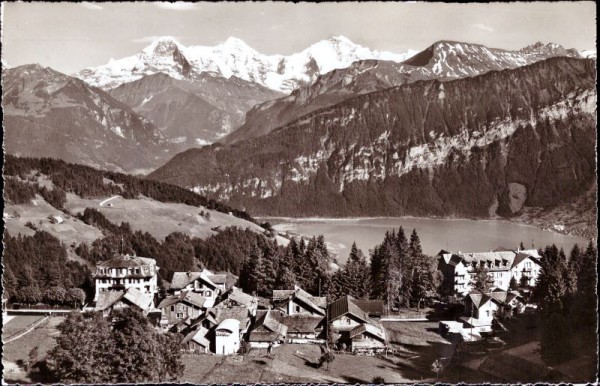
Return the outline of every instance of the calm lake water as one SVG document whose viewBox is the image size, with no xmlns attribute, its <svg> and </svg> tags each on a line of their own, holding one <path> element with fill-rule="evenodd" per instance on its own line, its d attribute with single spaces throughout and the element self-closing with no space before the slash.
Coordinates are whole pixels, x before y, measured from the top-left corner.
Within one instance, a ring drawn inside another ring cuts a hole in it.
<svg viewBox="0 0 600 386">
<path fill-rule="evenodd" d="M 331 251 L 338 255 L 339 262 L 345 262 L 353 242 L 366 253 L 376 245 L 382 242 L 385 232 L 403 226 L 408 237 L 415 228 L 419 235 L 424 252 L 430 255 L 435 255 L 441 250 L 471 252 L 492 250 L 498 247 L 516 248 L 521 241 L 527 249 L 531 248 L 532 242 L 536 249 L 553 243 L 569 252 L 576 243 L 583 247 L 590 241 L 580 237 L 564 235 L 530 226 L 499 220 L 434 219 L 404 217 L 400 218 L 317 219 L 269 218 L 264 220 L 271 222 L 277 231 L 310 236 L 323 234 Z"/>
</svg>

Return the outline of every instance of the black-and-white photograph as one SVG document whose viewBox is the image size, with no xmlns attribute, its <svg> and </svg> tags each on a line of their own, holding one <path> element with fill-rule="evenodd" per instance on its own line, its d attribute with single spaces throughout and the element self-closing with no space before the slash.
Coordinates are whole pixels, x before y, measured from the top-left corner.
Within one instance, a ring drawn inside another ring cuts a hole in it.
<svg viewBox="0 0 600 386">
<path fill-rule="evenodd" d="M 596 3 L 591 1 L 475 3 L 407 2 L 7 2 L 1 2 L 1 64 L 3 149 L 2 384 L 459 384 L 598 383 Z"/>
</svg>

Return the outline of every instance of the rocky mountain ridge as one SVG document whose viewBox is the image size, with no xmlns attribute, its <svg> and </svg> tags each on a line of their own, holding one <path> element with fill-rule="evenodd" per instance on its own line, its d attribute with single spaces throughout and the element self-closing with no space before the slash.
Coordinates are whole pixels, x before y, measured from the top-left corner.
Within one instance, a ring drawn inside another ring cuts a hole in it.
<svg viewBox="0 0 600 386">
<path fill-rule="evenodd" d="M 299 117 L 321 108 L 330 106 L 357 95 L 426 79 L 450 80 L 476 76 L 489 71 L 516 68 L 555 56 L 581 57 L 577 50 L 567 49 L 552 43 L 547 44 L 537 43 L 515 51 L 491 48 L 476 44 L 448 41 L 439 41 L 402 63 L 378 60 L 366 60 L 358 61 L 346 68 L 332 71 L 317 78 L 312 84 L 298 88 L 289 95 L 256 106 L 247 113 L 244 125 L 221 140 L 225 144 L 262 135 Z"/>
<path fill-rule="evenodd" d="M 266 135 L 230 145 L 215 145 L 183 152 L 151 174 L 150 178 L 177 184 L 242 207 L 257 215 L 295 216 L 402 215 L 487 217 L 496 215 L 513 216 L 526 207 L 550 208 L 569 201 L 589 190 L 595 175 L 595 115 L 596 111 L 595 60 L 560 57 L 553 58 L 515 69 L 489 72 L 475 77 L 444 82 L 436 80 L 421 81 L 361 95 L 305 115 Z"/>
<path fill-rule="evenodd" d="M 8 153 L 23 156 L 41 156 L 59 158 L 69 161 L 110 170 L 133 172 L 141 172 L 160 165 L 174 153 L 169 154 L 172 148 L 159 131 L 150 121 L 138 115 L 126 105 L 118 101 L 102 90 L 91 86 L 80 80 L 61 73 L 50 68 L 37 65 L 26 65 L 4 70 L 2 74 L 3 91 L 2 104 L 4 116 L 4 139 L 5 149 Z"/>
</svg>

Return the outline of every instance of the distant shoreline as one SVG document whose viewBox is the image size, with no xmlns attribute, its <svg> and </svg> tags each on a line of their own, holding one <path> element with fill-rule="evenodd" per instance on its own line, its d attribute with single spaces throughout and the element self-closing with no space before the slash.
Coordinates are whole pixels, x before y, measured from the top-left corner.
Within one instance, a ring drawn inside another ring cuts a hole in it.
<svg viewBox="0 0 600 386">
<path fill-rule="evenodd" d="M 559 230 L 540 226 L 532 222 L 526 222 L 498 217 L 492 218 L 476 218 L 454 217 L 431 217 L 409 216 L 379 216 L 357 217 L 295 217 L 273 216 L 254 216 L 260 222 L 277 220 L 278 223 L 292 223 L 309 222 L 319 223 L 317 222 L 327 223 L 344 222 L 349 223 L 367 220 L 397 219 L 400 220 L 404 219 L 415 220 L 433 220 L 456 221 L 492 222 L 500 222 L 535 228 L 544 231 L 561 235 L 579 237 L 584 238 L 589 240 L 589 237 L 560 231 Z M 271 224 L 275 226 L 278 224 Z"/>
</svg>

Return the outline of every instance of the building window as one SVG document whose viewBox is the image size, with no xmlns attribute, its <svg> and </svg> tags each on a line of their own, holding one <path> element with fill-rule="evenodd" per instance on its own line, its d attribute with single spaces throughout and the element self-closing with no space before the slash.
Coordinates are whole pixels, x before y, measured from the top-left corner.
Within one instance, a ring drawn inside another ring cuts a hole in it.
<svg viewBox="0 0 600 386">
<path fill-rule="evenodd" d="M 347 318 L 347 324 L 350 325 L 351 323 L 351 319 L 349 318 Z"/>
<path fill-rule="evenodd" d="M 529 269 L 531 268 L 531 262 L 526 262 L 525 265 L 526 268 Z"/>
<path fill-rule="evenodd" d="M 182 313 L 177 313 L 176 316 L 176 318 L 181 319 L 183 318 L 184 314 Z"/>
<path fill-rule="evenodd" d="M 173 304 L 171 307 L 171 311 L 174 312 L 175 311 L 175 307 Z"/>
<path fill-rule="evenodd" d="M 210 291 L 206 291 L 205 296 L 210 297 L 212 296 L 212 292 Z"/>
<path fill-rule="evenodd" d="M 298 313 L 300 312 L 300 306 L 295 306 L 295 312 Z"/>
<path fill-rule="evenodd" d="M 490 310 L 487 310 L 486 313 L 487 317 L 490 317 Z"/>
</svg>

